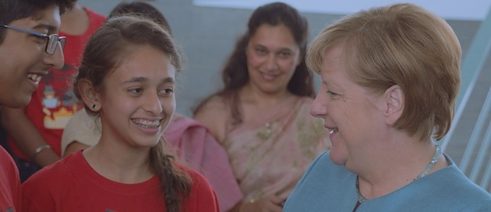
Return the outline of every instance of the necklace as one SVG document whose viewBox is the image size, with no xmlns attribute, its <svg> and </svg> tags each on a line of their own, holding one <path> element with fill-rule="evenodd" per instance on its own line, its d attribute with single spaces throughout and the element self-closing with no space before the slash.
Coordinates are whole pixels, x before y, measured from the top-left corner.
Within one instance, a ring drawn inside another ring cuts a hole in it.
<svg viewBox="0 0 491 212">
<path fill-rule="evenodd" d="M 439 157 L 441 153 L 441 149 L 440 144 L 435 144 L 435 151 L 433 155 L 431 160 L 428 163 L 423 171 L 417 176 L 412 180 L 412 182 L 420 179 L 424 177 L 429 174 L 429 173 L 433 168 L 437 162 Z M 361 204 L 367 200 L 361 193 L 359 189 L 359 180 L 357 175 L 356 182 L 357 200 L 356 207 L 355 205 L 354 211 L 356 211 L 356 208 Z"/>
<path fill-rule="evenodd" d="M 267 122 L 256 134 L 257 137 L 264 141 L 269 139 L 271 136 L 273 132 L 273 128 L 276 123 L 274 122 Z"/>
</svg>

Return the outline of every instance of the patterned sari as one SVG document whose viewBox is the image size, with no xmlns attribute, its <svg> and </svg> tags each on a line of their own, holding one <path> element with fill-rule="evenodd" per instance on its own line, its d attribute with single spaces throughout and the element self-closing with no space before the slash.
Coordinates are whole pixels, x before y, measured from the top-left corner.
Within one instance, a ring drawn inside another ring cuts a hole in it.
<svg viewBox="0 0 491 212">
<path fill-rule="evenodd" d="M 315 118 L 310 115 L 310 106 L 312 102 L 311 98 L 303 97 L 297 99 L 294 105 L 289 104 L 279 105 L 276 113 L 272 114 L 268 117 L 261 117 L 261 120 L 255 120 L 253 124 L 249 123 L 242 123 L 227 134 L 223 145 L 228 153 L 232 168 L 243 193 L 245 196 L 245 201 L 253 200 L 273 194 L 285 198 L 292 189 L 307 167 L 320 152 L 325 151 L 328 143 L 328 139 L 326 131 L 323 127 L 323 121 Z"/>
</svg>

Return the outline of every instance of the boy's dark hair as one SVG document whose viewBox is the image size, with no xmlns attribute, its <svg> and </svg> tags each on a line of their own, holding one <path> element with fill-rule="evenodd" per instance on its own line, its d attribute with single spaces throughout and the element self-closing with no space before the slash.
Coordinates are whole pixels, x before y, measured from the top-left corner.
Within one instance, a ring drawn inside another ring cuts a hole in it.
<svg viewBox="0 0 491 212">
<path fill-rule="evenodd" d="M 2 0 L 0 3 L 0 24 L 8 24 L 15 20 L 22 19 L 28 17 L 36 17 L 39 12 L 51 6 L 56 5 L 60 8 L 60 13 L 62 13 L 67 9 L 71 8 L 77 0 Z M 2 43 L 4 38 L 5 30 L 0 28 L 0 43 Z"/>
<path fill-rule="evenodd" d="M 172 31 L 168 22 L 162 13 L 156 8 L 150 4 L 145 2 L 122 2 L 113 9 L 108 16 L 108 18 L 118 17 L 124 15 L 130 15 L 137 16 L 150 19 L 151 20 L 158 24 L 166 30 L 172 35 Z"/>
</svg>

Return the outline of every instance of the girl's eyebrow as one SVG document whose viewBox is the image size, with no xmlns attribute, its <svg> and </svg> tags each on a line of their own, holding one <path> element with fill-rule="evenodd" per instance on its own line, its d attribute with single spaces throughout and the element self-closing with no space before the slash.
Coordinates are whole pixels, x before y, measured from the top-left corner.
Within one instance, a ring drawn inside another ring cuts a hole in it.
<svg viewBox="0 0 491 212">
<path fill-rule="evenodd" d="M 175 79 L 172 77 L 168 77 L 163 80 L 162 81 L 166 83 L 175 83 Z"/>
<path fill-rule="evenodd" d="M 147 80 L 147 78 L 145 77 L 134 77 L 130 79 L 123 82 L 121 83 L 123 84 L 132 83 L 139 82 L 143 82 Z"/>
<path fill-rule="evenodd" d="M 148 80 L 148 78 L 144 77 L 134 77 L 130 79 L 123 82 L 121 83 L 123 84 L 139 82 L 143 82 Z M 168 77 L 164 79 L 161 81 L 164 83 L 175 83 L 175 79 L 172 77 Z"/>
</svg>

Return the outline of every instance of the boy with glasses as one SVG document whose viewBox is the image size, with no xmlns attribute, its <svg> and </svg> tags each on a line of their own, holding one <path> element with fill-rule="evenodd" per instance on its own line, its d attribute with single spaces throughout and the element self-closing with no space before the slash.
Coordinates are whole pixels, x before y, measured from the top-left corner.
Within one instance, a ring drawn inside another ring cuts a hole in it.
<svg viewBox="0 0 491 212">
<path fill-rule="evenodd" d="M 27 33 L 28 34 L 38 38 L 42 40 L 45 40 L 46 43 L 45 52 L 50 55 L 53 55 L 56 51 L 59 46 L 63 47 L 65 43 L 66 38 L 65 36 L 61 36 L 57 34 L 46 34 L 38 32 L 34 30 L 24 28 L 20 28 L 15 26 L 5 25 L 0 25 L 0 27 L 13 30 L 19 32 Z"/>
<path fill-rule="evenodd" d="M 42 77 L 47 74 L 49 69 L 53 67 L 61 67 L 63 63 L 63 53 L 61 48 L 63 39 L 56 34 L 58 32 L 60 24 L 60 14 L 64 9 L 69 7 L 73 4 L 73 0 L 1 0 L 0 6 L 0 106 L 13 107 L 23 107 L 29 103 L 32 94 L 36 89 L 39 82 Z M 0 147 L 0 211 L 20 211 L 20 184 L 18 171 L 12 159 L 4 149 Z"/>
<path fill-rule="evenodd" d="M 73 114 L 83 107 L 74 95 L 72 81 L 78 72 L 77 69 L 80 65 L 80 61 L 86 43 L 90 37 L 102 24 L 105 20 L 105 17 L 77 3 L 71 9 L 66 11 L 61 17 L 60 36 L 50 36 L 47 41 L 54 41 L 52 45 L 47 45 L 46 50 L 56 50 L 57 44 L 62 42 L 65 38 L 69 41 L 64 48 L 64 63 L 62 68 L 57 67 L 51 70 L 47 76 L 40 80 L 36 90 L 33 94 L 30 102 L 26 107 L 20 108 L 5 108 L 2 112 L 2 122 L 7 133 L 7 142 L 11 153 L 20 171 L 21 183 L 43 167 L 60 160 L 61 137 L 66 124 Z"/>
</svg>

